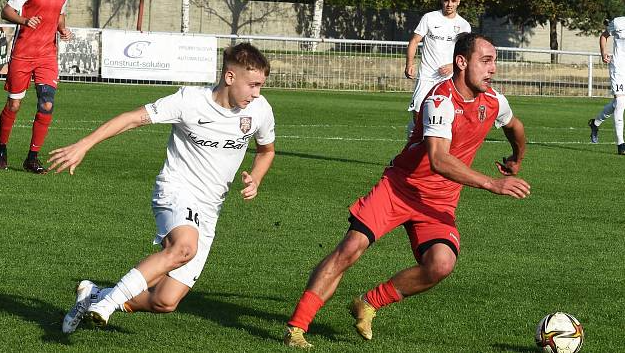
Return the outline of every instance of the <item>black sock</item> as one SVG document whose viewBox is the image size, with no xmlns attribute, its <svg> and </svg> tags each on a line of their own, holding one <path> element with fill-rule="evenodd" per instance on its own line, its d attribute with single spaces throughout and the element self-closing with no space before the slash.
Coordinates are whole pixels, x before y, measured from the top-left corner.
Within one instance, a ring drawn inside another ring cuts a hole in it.
<svg viewBox="0 0 625 354">
<path fill-rule="evenodd" d="M 0 144 L 0 155 L 5 155 L 7 151 L 7 147 L 6 144 Z"/>
<path fill-rule="evenodd" d="M 29 151 L 28 155 L 27 160 L 33 160 L 37 159 L 38 152 L 36 151 L 31 151 L 33 150 Z"/>
</svg>

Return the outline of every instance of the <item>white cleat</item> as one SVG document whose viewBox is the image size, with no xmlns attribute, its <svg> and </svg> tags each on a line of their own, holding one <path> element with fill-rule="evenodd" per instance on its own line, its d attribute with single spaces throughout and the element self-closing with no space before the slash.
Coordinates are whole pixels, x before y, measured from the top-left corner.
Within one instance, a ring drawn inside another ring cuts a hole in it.
<svg viewBox="0 0 625 354">
<path fill-rule="evenodd" d="M 99 327 L 105 327 L 107 324 L 110 316 L 116 309 L 114 305 L 113 306 L 109 305 L 109 301 L 103 299 L 102 301 L 95 303 L 91 304 L 87 310 L 86 317 L 92 322 L 94 326 Z"/>
<path fill-rule="evenodd" d="M 67 334 L 74 332 L 83 318 L 92 301 L 92 298 L 97 299 L 97 295 L 99 288 L 92 282 L 88 280 L 83 280 L 78 285 L 76 289 L 76 301 L 74 306 L 64 317 L 62 325 L 62 332 Z"/>
</svg>

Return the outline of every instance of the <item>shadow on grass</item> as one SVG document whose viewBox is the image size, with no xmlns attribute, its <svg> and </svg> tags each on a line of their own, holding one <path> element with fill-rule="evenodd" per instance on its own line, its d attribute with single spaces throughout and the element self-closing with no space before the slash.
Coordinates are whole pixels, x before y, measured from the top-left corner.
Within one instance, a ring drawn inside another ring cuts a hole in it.
<svg viewBox="0 0 625 354">
<path fill-rule="evenodd" d="M 534 346 L 515 345 L 506 343 L 494 343 L 496 344 L 492 344 L 492 348 L 496 348 L 496 351 L 504 352 L 527 353 L 534 353 L 539 352 L 538 347 Z"/>
<path fill-rule="evenodd" d="M 249 303 L 249 299 L 275 302 L 275 309 L 283 309 L 288 302 L 282 298 L 230 293 L 210 293 L 191 291 L 180 304 L 177 311 L 205 318 L 222 326 L 243 330 L 252 335 L 264 339 L 269 339 L 281 342 L 284 328 L 290 317 L 280 312 L 270 312 L 244 305 L 242 303 Z M 312 323 L 311 330 L 316 335 L 331 341 L 339 340 L 336 336 L 337 332 L 332 328 L 326 325 L 320 325 Z M 280 327 L 270 327 L 252 324 L 244 318 L 248 317 L 258 318 L 265 322 L 275 322 L 280 323 Z M 288 305 L 296 306 L 289 303 Z"/>
<path fill-rule="evenodd" d="M 73 304 L 69 304 L 67 309 L 57 307 L 45 301 L 36 298 L 7 294 L 0 294 L 0 311 L 20 318 L 26 321 L 37 324 L 43 331 L 42 342 L 55 343 L 66 345 L 71 345 L 70 335 L 62 333 L 61 328 L 63 317 Z M 101 330 L 114 331 L 125 333 L 130 333 L 115 326 L 109 326 Z"/>
</svg>

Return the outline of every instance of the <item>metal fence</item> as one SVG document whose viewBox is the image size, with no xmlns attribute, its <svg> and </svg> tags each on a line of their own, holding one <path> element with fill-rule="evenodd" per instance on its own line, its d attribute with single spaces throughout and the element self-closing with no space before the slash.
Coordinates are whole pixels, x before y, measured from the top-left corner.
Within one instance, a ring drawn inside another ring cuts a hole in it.
<svg viewBox="0 0 625 354">
<path fill-rule="evenodd" d="M 293 89 L 318 89 L 364 91 L 412 92 L 415 82 L 404 77 L 405 53 L 408 42 L 387 41 L 298 38 L 263 36 L 215 35 L 218 40 L 218 78 L 221 65 L 221 50 L 234 43 L 249 41 L 262 50 L 271 62 L 271 73 L 265 87 Z M 567 96 L 610 96 L 610 82 L 607 68 L 598 53 L 497 47 L 498 65 L 493 86 L 501 92 L 510 95 Z M 77 37 L 68 43 L 60 43 L 59 48 L 60 77 L 62 81 L 144 84 L 184 84 L 181 82 L 162 82 L 143 80 L 105 79 L 99 73 L 99 59 L 101 55 L 100 29 L 89 29 L 89 33 Z M 10 43 L 14 26 L 2 26 L 3 31 Z M 0 77 L 6 73 L 5 65 L 0 72 Z"/>
</svg>

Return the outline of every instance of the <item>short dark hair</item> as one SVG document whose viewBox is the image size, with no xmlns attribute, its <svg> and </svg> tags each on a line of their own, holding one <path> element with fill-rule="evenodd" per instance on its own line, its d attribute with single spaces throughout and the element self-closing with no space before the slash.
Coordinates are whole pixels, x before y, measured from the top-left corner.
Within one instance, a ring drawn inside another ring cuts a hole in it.
<svg viewBox="0 0 625 354">
<path fill-rule="evenodd" d="M 494 46 L 493 40 L 487 36 L 481 34 L 464 32 L 457 35 L 453 56 L 453 64 L 454 72 L 460 69 L 457 67 L 455 61 L 456 56 L 460 55 L 464 56 L 468 60 L 472 54 L 475 50 L 475 44 L 478 39 L 484 40 Z"/>
<path fill-rule="evenodd" d="M 243 67 L 247 70 L 257 70 L 264 73 L 265 76 L 268 76 L 270 72 L 270 64 L 266 57 L 253 45 L 247 42 L 243 42 L 225 49 L 223 55 L 223 68 L 233 65 Z"/>
</svg>

